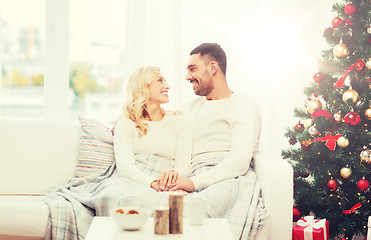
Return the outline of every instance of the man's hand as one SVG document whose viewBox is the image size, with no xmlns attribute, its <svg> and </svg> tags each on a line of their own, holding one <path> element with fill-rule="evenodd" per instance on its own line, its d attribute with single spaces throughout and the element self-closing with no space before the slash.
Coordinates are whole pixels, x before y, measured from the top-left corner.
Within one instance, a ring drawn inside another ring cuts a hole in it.
<svg viewBox="0 0 371 240">
<path fill-rule="evenodd" d="M 195 187 L 192 181 L 188 178 L 183 177 L 179 177 L 177 181 L 174 183 L 170 185 L 169 191 L 173 191 L 182 190 L 189 192 L 191 192 L 195 190 Z"/>
<path fill-rule="evenodd" d="M 158 180 L 159 186 L 159 191 L 168 191 L 171 184 L 175 183 L 177 180 L 179 175 L 177 171 L 173 170 L 169 170 L 162 172 Z"/>
</svg>

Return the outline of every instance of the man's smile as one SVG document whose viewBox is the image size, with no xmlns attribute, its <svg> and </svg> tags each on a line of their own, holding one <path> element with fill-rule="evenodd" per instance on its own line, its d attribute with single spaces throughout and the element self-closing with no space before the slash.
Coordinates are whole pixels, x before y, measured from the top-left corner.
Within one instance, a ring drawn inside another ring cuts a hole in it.
<svg viewBox="0 0 371 240">
<path fill-rule="evenodd" d="M 190 81 L 190 82 L 193 86 L 194 89 L 197 83 L 198 85 L 198 81 L 195 79 L 191 80 Z"/>
</svg>

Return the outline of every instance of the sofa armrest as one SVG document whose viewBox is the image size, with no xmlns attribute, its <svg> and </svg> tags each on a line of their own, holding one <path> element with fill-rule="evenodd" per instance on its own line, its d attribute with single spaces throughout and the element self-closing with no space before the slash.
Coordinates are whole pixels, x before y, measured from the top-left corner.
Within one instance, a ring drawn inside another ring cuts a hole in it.
<svg viewBox="0 0 371 240">
<path fill-rule="evenodd" d="M 270 240 L 292 239 L 292 218 L 293 196 L 293 167 L 279 156 L 263 151 L 258 153 L 254 158 L 254 167 L 257 177 L 262 188 L 263 197 L 268 211 L 270 222 Z"/>
</svg>

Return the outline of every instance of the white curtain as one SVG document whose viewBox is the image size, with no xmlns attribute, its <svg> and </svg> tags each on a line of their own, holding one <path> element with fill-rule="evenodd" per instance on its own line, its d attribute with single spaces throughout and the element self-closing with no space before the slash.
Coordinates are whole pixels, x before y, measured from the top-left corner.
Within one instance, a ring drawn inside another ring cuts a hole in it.
<svg viewBox="0 0 371 240">
<path fill-rule="evenodd" d="M 191 86 L 185 79 L 185 68 L 191 49 L 204 42 L 218 42 L 226 52 L 228 60 L 227 73 L 227 79 L 233 91 L 246 94 L 254 98 L 260 107 L 263 120 L 263 127 L 261 141 L 261 148 L 279 154 L 281 149 L 288 146 L 287 139 L 283 137 L 284 129 L 287 125 L 292 126 L 297 123 L 293 116 L 293 109 L 297 106 L 303 106 L 305 99 L 303 91 L 317 71 L 317 61 L 321 55 L 321 50 L 328 48 L 322 37 L 323 30 L 330 25 L 331 20 L 334 16 L 331 11 L 332 1 L 263 0 L 259 1 L 227 0 L 128 0 L 128 37 L 126 42 L 128 51 L 127 58 L 128 63 L 127 76 L 137 67 L 145 65 L 156 65 L 160 67 L 171 84 L 171 102 L 167 108 L 179 108 L 194 96 Z"/>
</svg>

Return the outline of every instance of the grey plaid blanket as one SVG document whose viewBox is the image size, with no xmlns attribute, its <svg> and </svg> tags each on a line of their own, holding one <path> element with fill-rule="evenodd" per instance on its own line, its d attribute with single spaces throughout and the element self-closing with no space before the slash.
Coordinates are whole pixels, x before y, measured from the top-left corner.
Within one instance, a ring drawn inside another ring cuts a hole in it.
<svg viewBox="0 0 371 240">
<path fill-rule="evenodd" d="M 252 165 L 251 165 L 250 170 L 243 176 L 239 176 L 238 178 L 230 179 L 219 182 L 197 192 L 192 193 L 187 196 L 197 196 L 205 199 L 207 203 L 207 213 L 208 217 L 217 218 L 226 218 L 228 221 L 235 239 L 246 240 L 251 240 L 255 239 L 256 233 L 262 226 L 267 216 L 267 212 L 262 198 L 261 187 L 258 181 Z M 207 170 L 220 162 L 224 158 L 220 157 L 196 166 L 193 170 L 193 174 L 197 174 Z"/>
<path fill-rule="evenodd" d="M 137 196 L 140 198 L 142 207 L 151 208 L 164 204 L 164 194 L 159 193 L 149 187 L 141 185 L 130 180 L 120 177 L 116 173 L 116 165 L 112 164 L 105 173 L 99 176 L 91 176 L 83 178 L 75 178 L 50 190 L 46 195 L 44 200 L 49 207 L 50 212 L 49 216 L 48 229 L 44 239 L 63 240 L 80 240 L 84 239 L 86 235 L 91 222 L 94 216 L 109 216 L 109 210 L 119 206 L 119 201 L 125 196 Z M 236 239 L 254 239 L 257 231 L 264 221 L 266 213 L 261 195 L 261 189 L 258 183 L 254 171 L 249 171 L 247 175 L 234 179 L 226 180 L 213 185 L 200 191 L 192 193 L 185 197 L 196 195 L 207 200 L 207 213 L 209 217 L 224 217 L 229 221 L 234 235 Z M 162 171 L 173 167 L 172 162 L 166 159 L 157 156 L 146 154 L 136 155 L 136 165 L 148 174 L 158 177 Z M 207 170 L 211 165 L 206 166 L 198 166 L 194 173 Z"/>
</svg>

